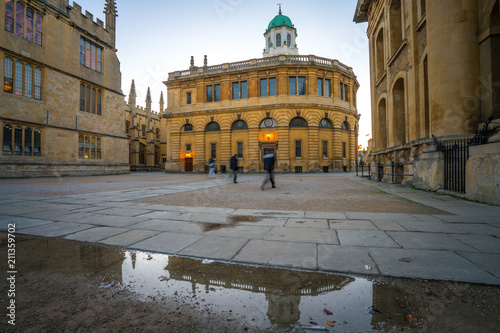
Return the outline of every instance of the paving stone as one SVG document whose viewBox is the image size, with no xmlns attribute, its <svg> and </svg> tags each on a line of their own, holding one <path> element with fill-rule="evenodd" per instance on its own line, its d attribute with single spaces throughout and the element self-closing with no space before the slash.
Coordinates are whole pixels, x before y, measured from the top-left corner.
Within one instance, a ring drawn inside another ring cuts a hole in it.
<svg viewBox="0 0 500 333">
<path fill-rule="evenodd" d="M 273 227 L 270 232 L 266 235 L 264 237 L 265 240 L 291 241 L 298 242 L 320 243 L 327 244 L 339 244 L 336 232 L 333 230 L 323 230 L 307 228 L 295 228 Z"/>
<path fill-rule="evenodd" d="M 149 213 L 141 215 L 142 218 L 149 219 L 165 219 L 174 220 L 180 217 L 181 216 L 180 212 L 176 211 L 154 211 Z"/>
<path fill-rule="evenodd" d="M 385 231 L 406 231 L 406 229 L 396 222 L 392 221 L 378 220 L 372 220 L 372 223 L 379 229 Z"/>
<path fill-rule="evenodd" d="M 144 209 L 128 208 L 109 208 L 104 210 L 99 211 L 100 214 L 112 215 L 125 216 L 129 217 L 130 216 L 135 216 L 144 215 L 152 212 L 149 210 Z"/>
<path fill-rule="evenodd" d="M 446 250 L 453 251 L 468 251 L 477 252 L 477 250 L 470 246 L 446 234 L 415 232 L 387 232 L 388 235 L 402 247 L 406 249 Z"/>
<path fill-rule="evenodd" d="M 252 216 L 244 217 L 233 215 L 229 215 L 228 218 L 229 223 L 232 223 L 235 219 L 237 222 L 238 220 L 237 225 L 243 225 L 264 226 L 268 226 L 275 227 L 273 226 L 282 227 L 287 223 L 288 218 L 263 218 Z M 244 218 L 248 218 L 246 222 Z"/>
<path fill-rule="evenodd" d="M 367 248 L 368 252 L 373 259 L 382 274 L 388 276 L 416 278 L 439 280 L 461 281 L 475 283 L 500 284 L 500 280 L 474 264 L 453 252 L 449 251 L 418 250 L 379 248 Z"/>
<path fill-rule="evenodd" d="M 54 223 L 40 225 L 28 228 L 22 229 L 22 234 L 34 235 L 48 237 L 58 237 L 66 235 L 87 229 L 91 228 L 92 226 L 85 224 L 72 223 L 64 222 L 52 222 Z"/>
<path fill-rule="evenodd" d="M 463 232 L 462 230 L 449 223 L 435 222 L 424 222 L 402 221 L 398 221 L 399 224 L 409 231 L 427 232 L 436 233 L 458 233 Z"/>
<path fill-rule="evenodd" d="M 244 215 L 261 216 L 278 217 L 282 217 L 303 218 L 306 212 L 302 211 L 293 211 L 273 210 L 269 210 L 247 209 L 238 209 L 231 214 L 236 215 Z"/>
<path fill-rule="evenodd" d="M 333 220 L 329 221 L 329 228 L 335 230 L 342 230 L 340 229 L 349 230 L 378 230 L 378 229 L 371 221 L 367 220 L 352 220 L 348 219 L 350 220 Z"/>
<path fill-rule="evenodd" d="M 65 238 L 70 240 L 74 240 L 88 242 L 97 242 L 103 239 L 123 233 L 129 229 L 124 228 L 102 227 L 95 227 L 93 228 L 74 233 L 67 236 Z"/>
<path fill-rule="evenodd" d="M 117 246 L 126 247 L 132 244 L 137 243 L 160 233 L 159 231 L 145 230 L 129 230 L 129 231 L 107 238 L 100 241 L 100 243 Z"/>
<path fill-rule="evenodd" d="M 135 229 L 163 231 L 186 233 L 202 233 L 203 229 L 202 224 L 184 221 L 169 220 L 157 219 L 152 219 L 147 221 L 133 225 L 128 228 Z"/>
<path fill-rule="evenodd" d="M 346 246 L 374 247 L 395 247 L 399 248 L 400 246 L 391 239 L 385 232 L 378 230 L 338 230 L 337 232 L 339 240 L 341 245 Z"/>
<path fill-rule="evenodd" d="M 174 219 L 179 220 L 196 222 L 211 223 L 217 223 L 224 224 L 228 223 L 227 216 L 226 214 L 222 214 L 216 213 L 212 214 L 206 213 L 184 213 L 182 212 Z"/>
<path fill-rule="evenodd" d="M 461 224 L 453 224 L 459 229 L 467 233 L 479 235 L 479 234 L 495 236 L 500 238 L 500 227 L 493 226 L 488 224 L 477 223 L 473 224 L 459 223 Z"/>
<path fill-rule="evenodd" d="M 344 213 L 340 212 L 328 212 L 310 211 L 306 211 L 304 217 L 310 219 L 308 218 L 317 219 L 346 219 L 346 215 Z"/>
<path fill-rule="evenodd" d="M 272 227 L 257 226 L 237 225 L 235 226 L 230 226 L 208 231 L 207 234 L 218 236 L 223 236 L 250 239 L 252 238 L 261 239 L 267 234 L 268 234 Z"/>
<path fill-rule="evenodd" d="M 36 226 L 41 225 L 52 223 L 52 221 L 40 219 L 36 219 L 24 217 L 18 217 L 6 216 L 2 215 L 0 218 L 0 231 L 7 231 L 9 228 L 9 224 L 14 224 L 17 232 L 20 229 L 28 228 Z"/>
<path fill-rule="evenodd" d="M 198 240 L 202 237 L 202 235 L 165 232 L 159 234 L 154 236 L 131 245 L 130 244 L 130 248 L 142 250 L 147 251 L 158 252 L 171 254 L 175 254 Z"/>
<path fill-rule="evenodd" d="M 255 240 L 250 240 L 233 259 L 238 262 L 253 263 L 309 269 L 316 269 L 317 267 L 316 258 L 317 252 L 315 244 L 307 243 L 285 242 L 277 241 Z"/>
<path fill-rule="evenodd" d="M 414 217 L 420 221 L 425 222 L 442 222 L 444 221 L 435 216 L 426 214 L 409 214 L 413 217 Z"/>
<path fill-rule="evenodd" d="M 243 246 L 248 242 L 248 239 L 242 238 L 226 237 L 206 236 L 195 242 L 184 249 L 178 254 L 205 258 L 229 260 L 240 251 Z"/>
<path fill-rule="evenodd" d="M 472 252 L 456 252 L 467 259 L 476 265 L 480 267 L 500 279 L 500 254 L 491 254 Z"/>
<path fill-rule="evenodd" d="M 451 236 L 461 241 L 482 252 L 489 253 L 500 253 L 500 239 L 496 237 L 488 235 L 456 235 L 451 235 Z M 463 250 L 467 251 L 466 249 Z"/>
<path fill-rule="evenodd" d="M 375 264 L 368 254 L 368 251 L 364 248 L 344 246 L 319 244 L 318 247 L 318 268 L 324 270 L 339 272 L 355 273 L 362 274 L 380 274 Z"/>
<path fill-rule="evenodd" d="M 346 216 L 350 219 L 357 220 L 371 220 L 375 219 L 376 220 L 399 221 L 403 220 L 406 221 L 418 221 L 418 219 L 410 214 L 392 213 L 375 213 L 371 212 L 369 213 L 349 212 L 345 212 Z"/>
<path fill-rule="evenodd" d="M 307 218 L 301 219 L 291 218 L 286 222 L 285 227 L 300 228 L 306 228 L 323 229 L 327 229 L 329 228 L 328 221 L 327 219 L 317 219 Z"/>
</svg>

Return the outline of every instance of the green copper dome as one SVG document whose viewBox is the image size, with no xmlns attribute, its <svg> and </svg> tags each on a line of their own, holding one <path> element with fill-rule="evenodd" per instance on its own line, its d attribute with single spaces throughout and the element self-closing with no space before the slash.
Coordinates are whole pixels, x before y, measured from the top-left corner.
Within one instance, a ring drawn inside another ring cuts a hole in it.
<svg viewBox="0 0 500 333">
<path fill-rule="evenodd" d="M 285 25 L 289 27 L 294 28 L 294 26 L 290 18 L 286 16 L 281 14 L 281 11 L 280 14 L 276 15 L 271 22 L 270 22 L 266 31 L 274 27 L 277 27 Z"/>
</svg>

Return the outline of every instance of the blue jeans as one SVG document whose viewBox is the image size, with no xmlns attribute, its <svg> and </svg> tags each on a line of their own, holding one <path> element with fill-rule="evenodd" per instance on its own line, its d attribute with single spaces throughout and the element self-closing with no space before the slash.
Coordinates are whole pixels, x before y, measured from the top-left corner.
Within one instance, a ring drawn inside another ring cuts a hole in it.
<svg viewBox="0 0 500 333">
<path fill-rule="evenodd" d="M 209 179 L 212 174 L 213 178 L 215 178 L 215 168 L 209 168 L 209 172 L 208 177 Z"/>
</svg>

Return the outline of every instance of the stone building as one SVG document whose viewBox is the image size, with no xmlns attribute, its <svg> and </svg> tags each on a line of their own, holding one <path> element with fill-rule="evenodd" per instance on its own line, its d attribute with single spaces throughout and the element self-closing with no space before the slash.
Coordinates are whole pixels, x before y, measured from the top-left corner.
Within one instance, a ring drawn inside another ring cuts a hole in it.
<svg viewBox="0 0 500 333">
<path fill-rule="evenodd" d="M 156 112 L 151 109 L 151 98 L 150 89 L 148 88 L 145 108 L 136 105 L 136 94 L 134 81 L 132 81 L 128 102 L 125 107 L 126 118 L 125 123 L 126 134 L 129 139 L 129 156 L 130 166 L 132 171 L 150 171 L 159 170 L 162 162 L 160 154 L 161 135 L 160 134 L 160 115 L 163 111 L 164 107 L 163 93 L 161 93 L 160 100 L 160 111 Z"/>
<path fill-rule="evenodd" d="M 206 55 L 203 66 L 196 67 L 192 56 L 189 70 L 170 72 L 167 82 L 167 108 L 162 116 L 162 129 L 166 129 L 165 138 L 166 171 L 203 171 L 212 157 L 222 169 L 229 165 L 230 156 L 237 154 L 241 172 L 263 170 L 262 155 L 273 150 L 277 155 L 276 170 L 283 172 L 323 172 L 354 169 L 357 158 L 357 143 L 359 115 L 356 108 L 356 95 L 359 85 L 352 69 L 338 61 L 310 55 L 299 55 L 296 42 L 297 32 L 289 17 L 282 15 L 281 10 L 270 22 L 264 34 L 265 46 L 262 58 L 208 66 Z"/>
<path fill-rule="evenodd" d="M 434 190 L 447 188 L 447 167 L 460 168 L 457 158 L 447 161 L 445 152 L 441 149 L 448 143 L 471 138 L 482 128 L 490 117 L 491 121 L 483 134 L 489 143 L 479 151 L 467 140 L 471 155 L 467 162 L 465 191 L 471 198 L 492 202 L 500 202 L 500 145 L 500 135 L 494 132 L 499 129 L 500 111 L 500 17 L 499 0 L 443 0 L 437 1 L 415 0 L 358 0 L 354 18 L 355 22 L 368 22 L 367 34 L 369 41 L 371 85 L 373 149 L 371 162 L 384 165 L 385 179 L 390 179 L 391 162 L 395 162 L 396 172 L 404 176 L 396 178 L 398 182 L 409 182 L 419 187 Z M 472 167 L 474 160 L 480 160 L 484 167 Z"/>
<path fill-rule="evenodd" d="M 0 137 L 2 149 L 0 156 L 0 177 L 20 177 L 95 174 L 110 174 L 131 172 L 128 162 L 128 143 L 123 124 L 123 95 L 121 89 L 120 65 L 116 54 L 115 41 L 116 6 L 114 0 L 105 0 L 105 24 L 88 12 L 82 13 L 82 8 L 76 3 L 69 7 L 67 0 L 7 0 L 0 7 L 0 18 L 3 27 L 0 31 L 0 75 L 4 81 L 4 86 L 0 93 Z"/>
</svg>

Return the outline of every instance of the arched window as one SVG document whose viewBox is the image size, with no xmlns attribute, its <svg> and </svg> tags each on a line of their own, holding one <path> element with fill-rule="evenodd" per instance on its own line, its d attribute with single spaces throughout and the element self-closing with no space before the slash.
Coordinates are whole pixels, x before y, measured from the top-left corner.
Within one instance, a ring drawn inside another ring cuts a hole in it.
<svg viewBox="0 0 500 333">
<path fill-rule="evenodd" d="M 184 126 L 184 132 L 189 132 L 193 131 L 193 125 L 191 124 L 187 124 L 185 125 Z"/>
<path fill-rule="evenodd" d="M 281 45 L 281 34 L 278 33 L 276 36 L 276 47 L 280 47 Z"/>
<path fill-rule="evenodd" d="M 16 17 L 15 32 L 19 37 L 23 37 L 24 32 L 24 28 L 23 24 L 24 20 L 24 6 L 22 3 L 18 2 L 16 4 L 16 11 L 15 15 Z"/>
<path fill-rule="evenodd" d="M 380 77 L 384 71 L 384 40 L 383 29 L 380 29 L 375 42 L 375 62 L 376 78 Z"/>
<path fill-rule="evenodd" d="M 145 137 L 146 135 L 146 125 L 142 125 L 141 129 L 142 127 L 142 137 Z"/>
<path fill-rule="evenodd" d="M 271 37 L 268 37 L 268 47 L 269 49 L 272 45 Z"/>
<path fill-rule="evenodd" d="M 405 109 L 406 104 L 404 91 L 405 89 L 404 85 L 405 85 L 403 78 L 399 78 L 396 82 L 393 89 L 393 125 L 392 127 L 394 132 L 393 135 L 394 141 L 393 146 L 404 144 L 406 140 L 406 132 Z"/>
<path fill-rule="evenodd" d="M 326 118 L 323 118 L 319 123 L 319 127 L 326 128 L 333 128 L 332 124 L 330 120 Z"/>
<path fill-rule="evenodd" d="M 271 118 L 267 118 L 263 120 L 260 125 L 260 128 L 267 128 L 276 127 L 278 126 L 277 121 Z"/>
<path fill-rule="evenodd" d="M 247 123 L 243 120 L 238 120 L 234 122 L 231 128 L 232 130 L 247 129 L 248 129 L 248 127 Z"/>
<path fill-rule="evenodd" d="M 379 122 L 375 132 L 377 133 L 376 138 L 376 148 L 379 149 L 386 149 L 387 147 L 387 128 L 386 103 L 386 99 L 384 98 L 379 102 L 378 109 L 378 118 Z"/>
<path fill-rule="evenodd" d="M 390 13 L 390 46 L 391 54 L 395 52 L 402 40 L 403 29 L 402 28 L 401 2 L 401 0 L 393 0 L 390 6 L 389 15 Z"/>
<path fill-rule="evenodd" d="M 289 127 L 306 127 L 308 126 L 306 120 L 300 117 L 296 117 L 292 119 L 289 124 Z"/>
<path fill-rule="evenodd" d="M 347 122 L 348 121 L 344 121 L 341 126 L 342 130 L 346 130 L 345 131 L 349 130 L 349 126 Z"/>
<path fill-rule="evenodd" d="M 287 36 L 287 43 L 288 47 L 291 47 L 291 36 L 289 33 Z"/>
<path fill-rule="evenodd" d="M 207 124 L 205 131 L 220 131 L 220 125 L 218 123 L 214 122 L 209 122 L 211 123 Z"/>
</svg>

